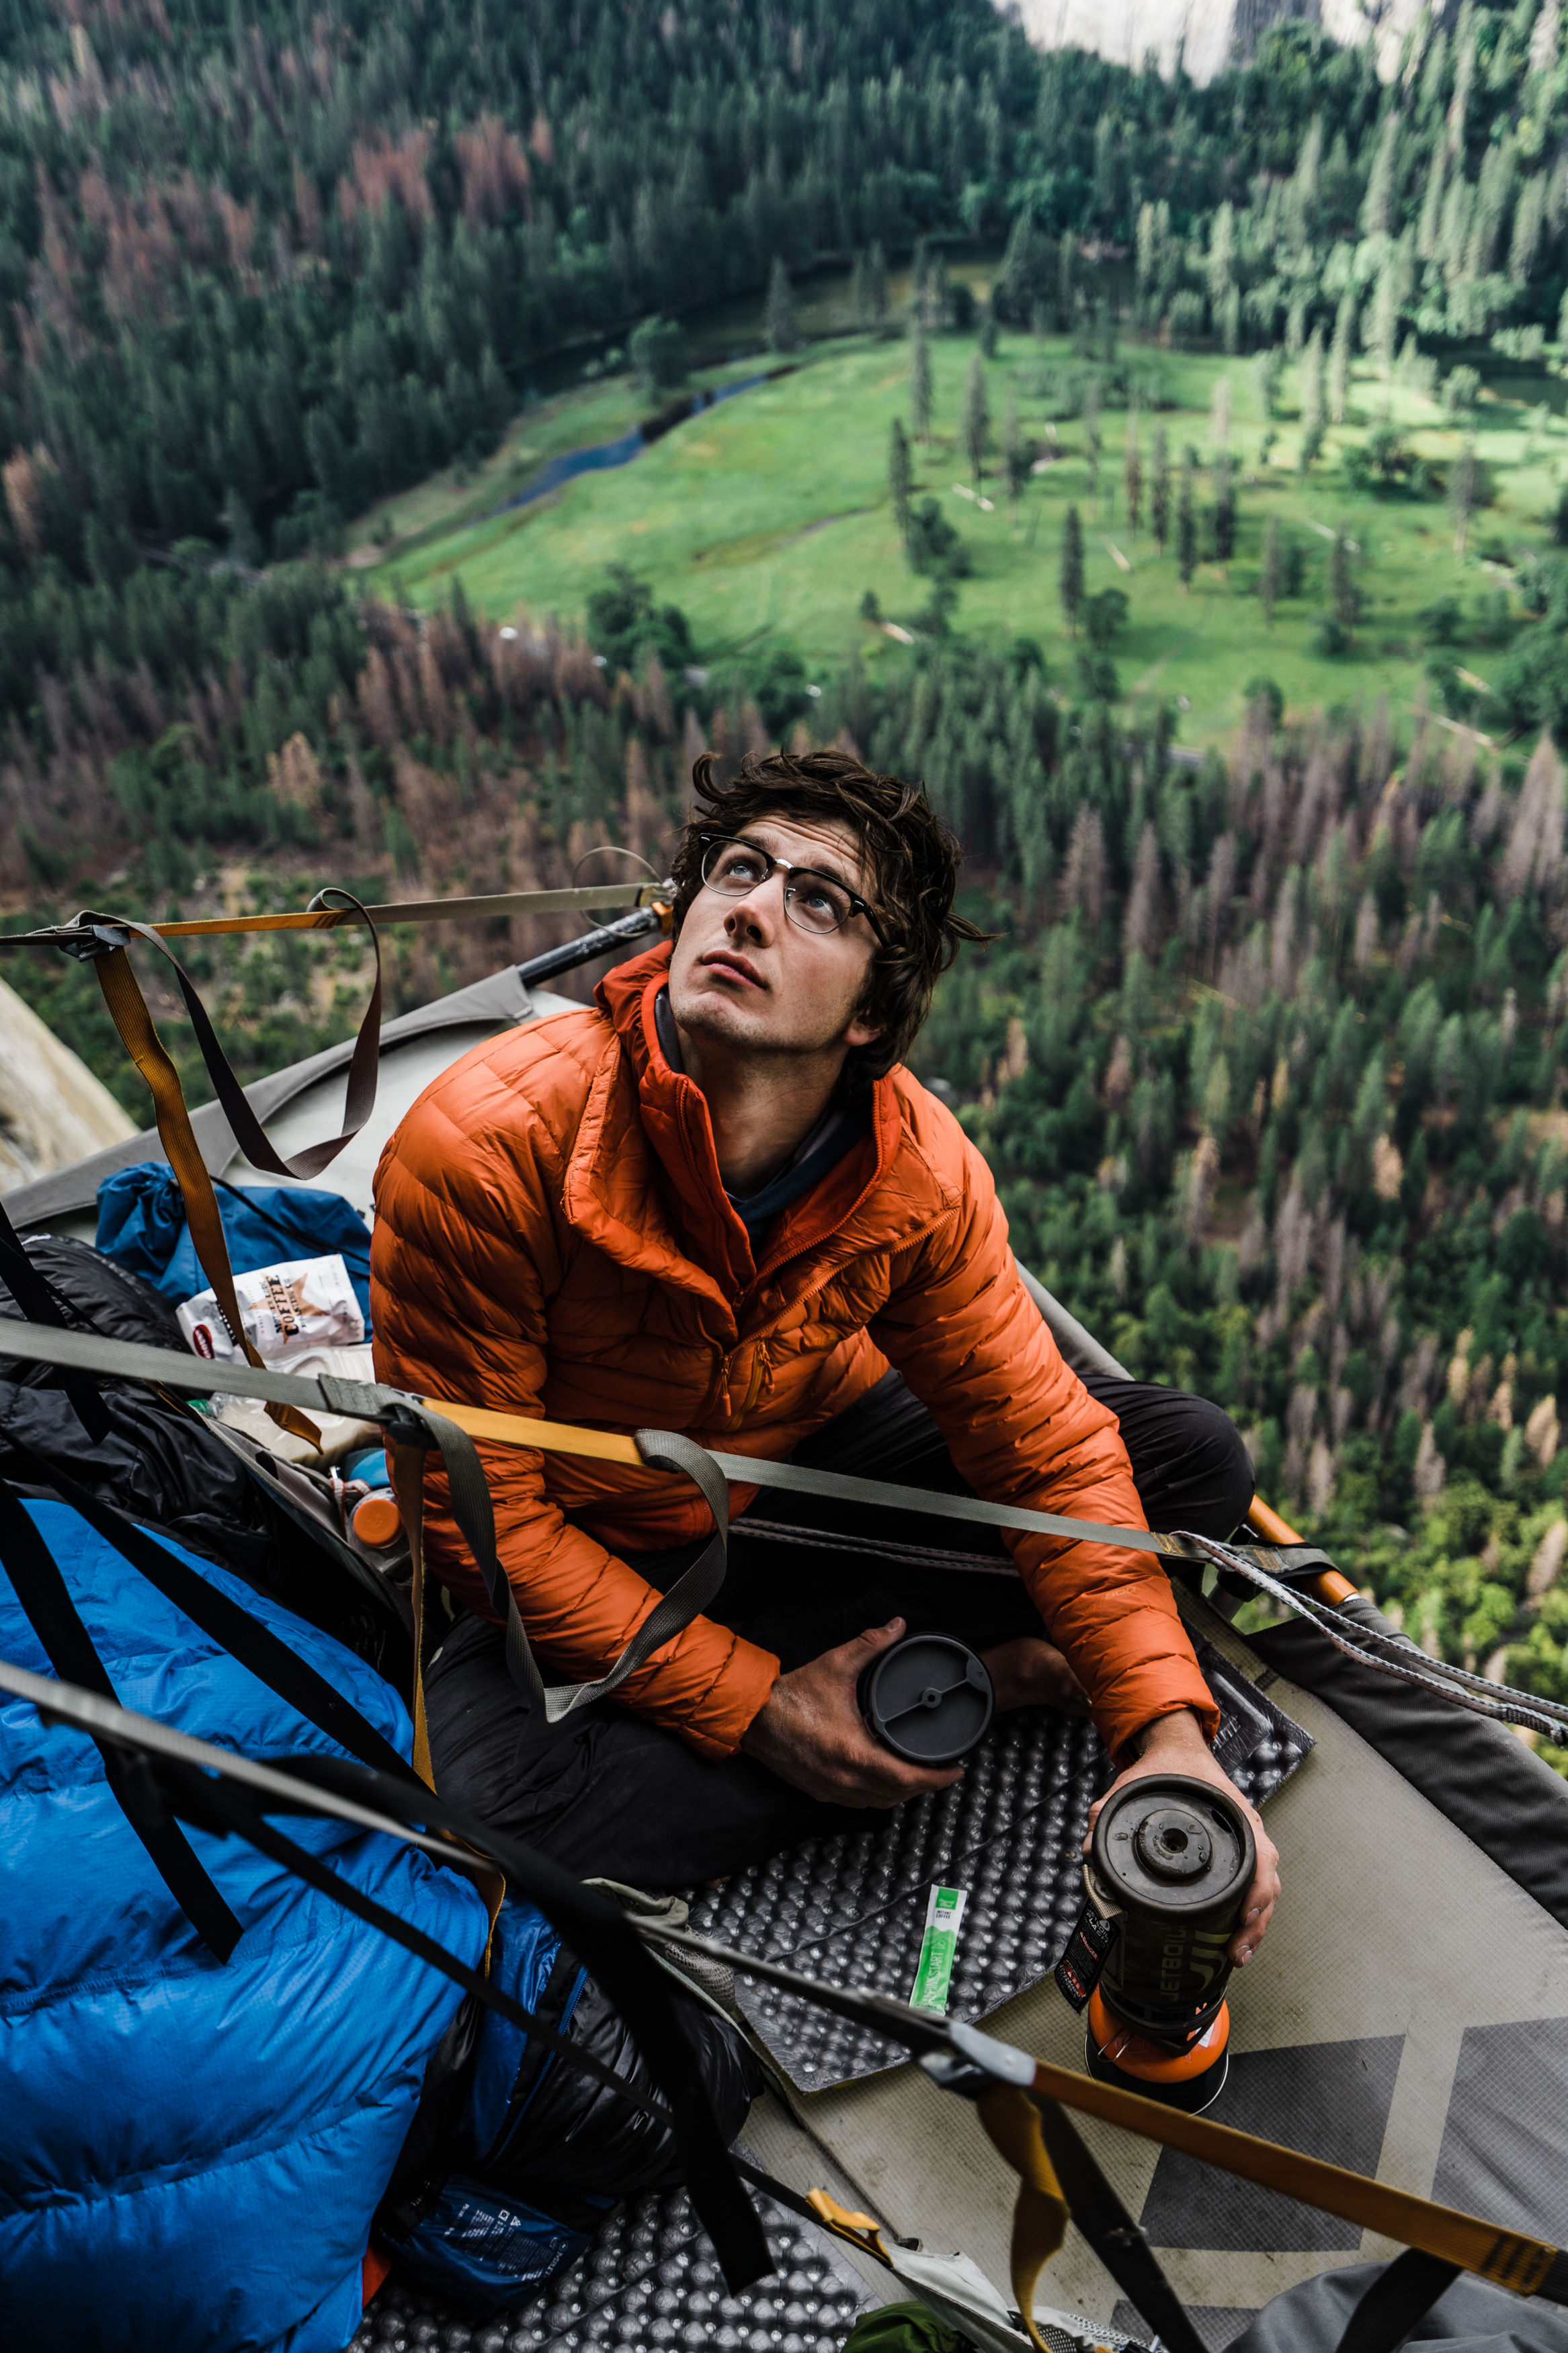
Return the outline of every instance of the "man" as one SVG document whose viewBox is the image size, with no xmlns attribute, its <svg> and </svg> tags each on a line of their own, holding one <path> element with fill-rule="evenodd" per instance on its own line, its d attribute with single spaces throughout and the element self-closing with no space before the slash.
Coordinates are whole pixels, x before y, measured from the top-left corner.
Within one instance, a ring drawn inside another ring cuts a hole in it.
<svg viewBox="0 0 1568 2353">
<path fill-rule="evenodd" d="M 710 1446 L 988 1498 L 1108 1525 L 1232 1530 L 1252 1499 L 1246 1451 L 1218 1409 L 1166 1389 L 1073 1376 L 1021 1282 L 988 1170 L 950 1113 L 900 1065 L 942 970 L 974 929 L 953 913 L 959 851 L 918 790 L 831 752 L 748 759 L 728 782 L 703 758 L 693 779 L 702 808 L 676 856 L 675 939 L 613 970 L 589 1008 L 551 1018 L 476 1048 L 425 1092 L 387 1146 L 377 1175 L 372 1283 L 379 1377 L 420 1392 L 561 1421 L 677 1430 Z M 1227 1783 L 1206 1746 L 1217 1718 L 1163 1572 L 1148 1554 L 825 1507 L 766 1492 L 751 1540 L 739 1490 L 729 1577 L 714 1605 L 602 1700 L 552 1728 L 508 1673 L 501 1637 L 434 1467 L 426 1470 L 426 1551 L 462 1609 L 426 1680 L 437 1786 L 577 1871 L 662 1886 L 707 1877 L 958 1778 L 906 1765 L 872 1738 L 857 1706 L 857 1676 L 910 1625 L 943 1627 L 983 1650 L 1000 1706 L 1089 1707 L 1124 1778 L 1159 1769 Z M 596 1680 L 712 1532 L 697 1491 L 668 1474 L 499 1447 L 485 1450 L 501 1560 L 550 1679 Z M 1254 1817 L 1260 1866 L 1233 1950 L 1250 1958 L 1278 1893 L 1275 1851 Z M 959 1572 L 918 1552 L 1000 1556 L 1004 1543 L 1021 1577 Z"/>
</svg>

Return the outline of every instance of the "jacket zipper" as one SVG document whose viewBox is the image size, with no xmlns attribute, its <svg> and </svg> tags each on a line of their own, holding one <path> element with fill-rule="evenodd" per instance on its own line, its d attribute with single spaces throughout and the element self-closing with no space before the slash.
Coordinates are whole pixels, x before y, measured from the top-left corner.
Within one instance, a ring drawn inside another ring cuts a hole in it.
<svg viewBox="0 0 1568 2353">
<path fill-rule="evenodd" d="M 915 1231 L 899 1238 L 898 1248 L 903 1249 L 923 1240 L 946 1220 L 951 1212 L 944 1210 Z M 825 1274 L 820 1281 L 796 1297 L 791 1308 L 798 1308 L 808 1304 L 821 1294 L 834 1278 L 835 1270 Z M 781 1326 L 777 1324 L 769 1330 L 758 1335 L 757 1345 L 761 1347 L 778 1335 Z M 748 1394 L 747 1404 L 741 1410 L 747 1411 L 753 1398 Z M 770 1366 L 769 1387 L 772 1386 Z"/>
</svg>

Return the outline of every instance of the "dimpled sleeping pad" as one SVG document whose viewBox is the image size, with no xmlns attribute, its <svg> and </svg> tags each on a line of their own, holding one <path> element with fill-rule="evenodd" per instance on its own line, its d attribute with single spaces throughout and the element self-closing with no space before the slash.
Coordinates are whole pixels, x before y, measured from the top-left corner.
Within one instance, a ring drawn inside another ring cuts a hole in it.
<svg viewBox="0 0 1568 2353">
<path fill-rule="evenodd" d="M 462 1999 L 450 1981 L 242 1842 L 188 1828 L 188 1839 L 245 1931 L 226 1965 L 218 1963 L 179 1912 L 108 1788 L 96 1747 L 70 1727 L 43 1728 L 31 1705 L 0 1696 L 0 2341 L 72 2353 L 340 2353 L 361 2318 L 361 2269 L 374 2209 L 412 2119 L 426 2060 Z M 124 1706 L 252 1757 L 342 1751 L 213 1643 L 64 1504 L 29 1504 Z M 475 1965 L 486 1943 L 487 1910 L 469 1883 L 388 1838 L 302 1814 L 278 1826 L 382 1904 Z M 408 1716 L 392 1688 L 345 1649 L 213 1565 L 171 1545 L 203 1577 L 260 1620 L 331 1682 L 406 1757 L 412 1746 Z M 44 1675 L 51 1672 L 5 1575 L 0 1570 L 0 1657 Z"/>
</svg>

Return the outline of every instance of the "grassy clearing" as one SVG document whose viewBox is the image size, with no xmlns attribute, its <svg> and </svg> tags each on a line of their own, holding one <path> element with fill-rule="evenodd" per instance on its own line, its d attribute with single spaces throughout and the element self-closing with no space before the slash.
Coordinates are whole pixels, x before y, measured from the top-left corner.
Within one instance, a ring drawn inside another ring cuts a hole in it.
<svg viewBox="0 0 1568 2353">
<path fill-rule="evenodd" d="M 1173 547 L 1155 553 L 1146 486 L 1140 534 L 1128 531 L 1122 481 L 1126 412 L 1105 413 L 1097 503 L 1089 495 L 1081 418 L 1056 424 L 1062 459 L 1031 480 L 1016 515 L 1009 512 L 994 451 L 983 488 L 997 503 L 987 514 L 954 488 L 969 481 L 958 433 L 963 385 L 975 345 L 952 336 L 933 343 L 934 426 L 931 449 L 916 448 L 917 494 L 937 494 L 973 556 L 955 625 L 971 636 L 1038 638 L 1056 681 L 1070 681 L 1073 658 L 1057 593 L 1063 516 L 1075 502 L 1084 521 L 1089 591 L 1113 585 L 1129 594 L 1131 617 L 1114 650 L 1124 691 L 1177 700 L 1185 741 L 1216 741 L 1237 723 L 1247 681 L 1269 676 L 1293 709 L 1370 702 L 1385 692 L 1397 714 L 1427 693 L 1420 610 L 1453 594 L 1472 615 L 1481 596 L 1509 589 L 1508 555 L 1541 539 L 1568 440 L 1561 416 L 1533 428 L 1530 407 L 1562 387 L 1525 379 L 1485 391 L 1473 421 L 1478 448 L 1496 483 L 1494 504 L 1473 518 L 1466 561 L 1456 558 L 1452 523 L 1439 497 L 1354 492 L 1342 459 L 1388 413 L 1415 453 L 1446 470 L 1463 444 L 1433 399 L 1357 368 L 1347 418 L 1303 479 L 1295 372 L 1287 370 L 1269 462 L 1258 462 L 1265 427 L 1249 360 L 1128 350 L 1136 372 L 1158 374 L 1168 406 L 1140 419 L 1146 477 L 1154 424 L 1165 427 L 1173 475 L 1185 444 L 1207 465 L 1215 383 L 1228 377 L 1239 524 L 1229 565 L 1204 563 L 1184 591 Z M 522 610 L 574 616 L 609 563 L 627 563 L 689 613 L 705 659 L 777 633 L 813 663 L 836 665 L 856 646 L 870 664 L 903 661 L 910 656 L 858 617 L 868 587 L 891 619 L 910 622 L 926 603 L 926 584 L 910 574 L 889 506 L 885 461 L 890 419 L 909 417 L 908 345 L 854 337 L 806 351 L 797 372 L 683 425 L 624 470 L 577 479 L 533 508 L 477 523 L 454 515 L 434 486 L 393 503 L 413 532 L 370 576 L 419 606 L 443 599 L 458 574 L 472 603 L 497 618 Z M 519 480 L 553 451 L 611 438 L 638 412 L 634 388 L 622 378 L 570 394 L 529 416 L 506 460 Z M 1047 375 L 1074 365 L 1067 343 L 1006 334 L 985 372 L 994 438 L 1015 385 L 1024 434 L 1047 440 Z M 1328 545 L 1336 528 L 1357 542 L 1363 614 L 1349 654 L 1330 658 L 1312 649 L 1327 595 Z M 1270 513 L 1305 551 L 1304 586 L 1266 628 L 1256 590 L 1263 532 Z M 1500 655 L 1468 622 L 1454 659 L 1485 679 Z M 1212 493 L 1202 471 L 1195 489 L 1200 514 Z"/>
</svg>

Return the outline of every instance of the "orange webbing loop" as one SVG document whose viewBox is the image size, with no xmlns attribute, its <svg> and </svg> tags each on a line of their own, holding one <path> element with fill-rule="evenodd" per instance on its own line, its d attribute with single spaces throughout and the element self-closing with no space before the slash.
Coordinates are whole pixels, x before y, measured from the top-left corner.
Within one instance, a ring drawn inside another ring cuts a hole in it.
<svg viewBox="0 0 1568 2353">
<path fill-rule="evenodd" d="M 195 1250 L 235 1338 L 251 1366 L 262 1370 L 262 1361 L 246 1335 L 235 1289 L 228 1250 L 212 1180 L 195 1139 L 178 1072 L 158 1036 L 139 982 L 124 948 L 116 947 L 92 960 L 101 992 L 122 1041 L 151 1092 L 158 1133 L 181 1192 Z M 280 1429 L 313 1446 L 320 1442 L 320 1430 L 309 1418 L 291 1406 L 268 1403 L 265 1410 Z"/>
</svg>

